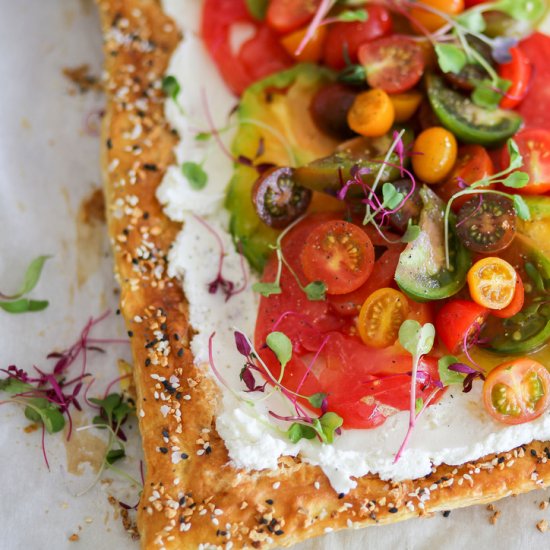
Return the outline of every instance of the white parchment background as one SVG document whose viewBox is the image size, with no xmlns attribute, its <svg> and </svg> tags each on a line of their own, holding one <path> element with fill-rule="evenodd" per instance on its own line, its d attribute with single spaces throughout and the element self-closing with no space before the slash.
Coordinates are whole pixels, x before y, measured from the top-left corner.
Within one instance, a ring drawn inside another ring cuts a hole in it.
<svg viewBox="0 0 550 550">
<path fill-rule="evenodd" d="M 102 105 L 103 98 L 94 92 L 83 95 L 69 95 L 70 86 L 60 72 L 63 67 L 89 63 L 95 75 L 101 71 L 101 40 L 97 16 L 92 0 L 0 0 L 0 289 L 6 292 L 15 290 L 30 259 L 47 252 L 53 255 L 33 296 L 50 299 L 51 305 L 45 312 L 15 316 L 0 311 L 0 369 L 12 364 L 29 369 L 34 364 L 47 368 L 46 353 L 71 345 L 90 315 L 97 315 L 109 308 L 115 310 L 117 301 L 105 228 L 97 228 L 101 236 L 87 241 L 85 248 L 77 233 L 77 212 L 82 201 L 100 182 L 98 163 L 99 140 L 83 133 L 85 114 Z M 106 497 L 115 488 L 101 483 L 81 498 L 71 496 L 84 486 L 85 480 L 65 473 L 65 452 L 61 433 L 47 440 L 52 471 L 48 474 L 41 455 L 39 433 L 25 434 L 22 430 L 28 423 L 16 406 L 0 406 L 0 550 L 85 549 L 135 549 L 139 546 L 127 536 Z M 448 518 L 436 517 L 359 531 L 335 534 L 298 546 L 299 550 L 382 549 L 438 549 L 487 548 L 492 545 L 507 549 L 550 546 L 550 532 L 542 535 L 534 526 L 540 519 L 550 520 L 550 509 L 540 511 L 537 504 L 550 498 L 550 491 L 539 491 L 498 502 L 495 507 L 502 513 L 495 527 L 489 524 L 491 513 L 481 506 L 453 512 Z M 90 366 L 100 387 L 117 376 L 116 359 L 129 354 L 121 345 L 108 354 L 95 357 Z M 124 326 L 114 314 L 94 332 L 97 336 L 124 337 Z M 78 265 L 86 256 L 90 276 L 80 286 L 77 281 Z M 121 484 L 116 493 L 133 504 L 137 489 Z M 136 475 L 136 461 L 129 460 L 127 468 Z M 73 532 L 80 536 L 77 542 L 68 541 Z M 129 450 L 134 459 L 139 455 L 135 449 Z"/>
</svg>

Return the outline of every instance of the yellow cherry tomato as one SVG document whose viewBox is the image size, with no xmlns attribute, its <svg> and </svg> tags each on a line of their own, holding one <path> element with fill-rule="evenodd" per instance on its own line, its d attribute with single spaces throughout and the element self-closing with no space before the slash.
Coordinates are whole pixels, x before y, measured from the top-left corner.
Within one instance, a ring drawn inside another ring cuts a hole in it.
<svg viewBox="0 0 550 550">
<path fill-rule="evenodd" d="M 371 89 L 358 95 L 348 113 L 347 121 L 351 129 L 359 134 L 369 137 L 377 137 L 386 134 L 390 129 L 394 122 L 395 116 L 395 112 L 393 104 L 388 94 L 384 91 L 380 89 Z"/>
<path fill-rule="evenodd" d="M 394 107 L 395 115 L 395 122 L 404 122 L 410 119 L 420 105 L 423 97 L 420 92 L 414 90 L 397 94 L 391 94 L 389 97 Z"/>
<path fill-rule="evenodd" d="M 471 296 L 476 303 L 487 308 L 495 310 L 500 310 L 506 307 L 512 302 L 516 287 L 517 272 L 508 262 L 497 257 L 486 257 L 474 264 L 470 269 L 468 273 L 467 279 Z"/>
<path fill-rule="evenodd" d="M 409 306 L 408 301 L 404 294 L 392 288 L 381 288 L 370 295 L 366 300 L 361 308 L 357 323 L 357 327 L 361 338 L 366 345 L 371 347 L 382 348 L 390 346 L 397 340 L 400 326 L 406 319 L 409 312 Z"/>
<path fill-rule="evenodd" d="M 281 44 L 290 55 L 296 60 L 300 62 L 316 62 L 321 59 L 323 52 L 324 44 L 327 32 L 327 26 L 322 26 L 317 28 L 314 34 L 300 54 L 296 55 L 296 51 L 303 39 L 307 31 L 307 28 L 300 29 L 284 36 L 281 40 Z"/>
<path fill-rule="evenodd" d="M 420 133 L 415 142 L 413 148 L 412 166 L 415 172 L 418 177 L 425 182 L 431 184 L 437 183 L 445 179 L 450 173 L 455 163 L 457 156 L 457 141 L 453 134 L 444 128 L 435 126 L 427 129 Z"/>
<path fill-rule="evenodd" d="M 409 13 L 413 22 L 413 28 L 423 35 L 425 31 L 434 32 L 446 24 L 445 19 L 436 13 L 438 11 L 451 16 L 461 13 L 464 9 L 464 0 L 423 0 L 421 4 L 409 10 Z"/>
</svg>

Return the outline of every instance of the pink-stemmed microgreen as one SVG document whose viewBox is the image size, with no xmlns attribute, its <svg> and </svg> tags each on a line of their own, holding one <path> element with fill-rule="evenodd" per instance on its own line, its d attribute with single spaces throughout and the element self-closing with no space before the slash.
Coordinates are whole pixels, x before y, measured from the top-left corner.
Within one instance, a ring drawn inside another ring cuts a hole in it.
<svg viewBox="0 0 550 550">
<path fill-rule="evenodd" d="M 223 269 L 226 256 L 226 253 L 223 241 L 217 231 L 204 219 L 194 214 L 193 216 L 215 239 L 219 248 L 218 270 L 215 278 L 207 284 L 208 290 L 210 294 L 215 294 L 220 290 L 225 296 L 226 303 L 231 298 L 245 291 L 248 286 L 248 272 L 244 262 L 243 254 L 239 251 L 240 264 L 243 278 L 239 286 L 234 282 L 223 277 Z"/>
<path fill-rule="evenodd" d="M 439 359 L 438 364 L 438 370 L 440 379 L 444 386 L 458 385 L 462 385 L 464 394 L 470 392 L 472 388 L 473 381 L 477 378 L 481 380 L 485 380 L 485 375 L 483 371 L 461 362 L 456 356 L 448 355 Z"/>
<path fill-rule="evenodd" d="M 487 186 L 498 183 L 508 188 L 517 189 L 525 187 L 529 182 L 529 176 L 526 172 L 516 171 L 523 166 L 523 159 L 520 153 L 517 145 L 513 139 L 507 140 L 507 146 L 510 158 L 509 165 L 507 168 L 493 175 L 481 179 L 471 184 L 469 187 L 462 189 L 451 196 L 446 206 L 444 214 L 444 228 L 445 256 L 447 269 L 450 269 L 450 251 L 449 240 L 451 209 L 453 202 L 458 198 L 465 196 L 472 195 L 491 194 L 503 196 L 512 200 L 514 209 L 519 218 L 523 220 L 530 220 L 531 218 L 529 207 L 520 194 L 512 194 L 501 191 L 486 189 Z"/>
<path fill-rule="evenodd" d="M 304 219 L 304 215 L 296 220 L 281 232 L 276 241 L 275 245 L 271 245 L 271 249 L 275 250 L 277 259 L 277 271 L 274 282 L 257 282 L 252 287 L 253 291 L 257 292 L 265 297 L 282 293 L 281 280 L 283 265 L 287 268 L 295 280 L 302 292 L 304 292 L 310 301 L 321 301 L 326 299 L 326 284 L 321 281 L 313 281 L 304 286 L 296 273 L 285 257 L 282 248 L 282 241 L 289 232 Z"/>
<path fill-rule="evenodd" d="M 435 396 L 442 388 L 436 387 L 425 402 L 416 396 L 417 375 L 421 358 L 432 350 L 435 338 L 435 327 L 430 322 L 422 325 L 416 320 L 405 320 L 401 326 L 399 332 L 399 343 L 412 355 L 412 363 L 409 419 L 408 428 L 404 439 L 394 458 L 394 464 L 398 461 L 407 445 L 416 424 L 421 415 Z"/>
</svg>

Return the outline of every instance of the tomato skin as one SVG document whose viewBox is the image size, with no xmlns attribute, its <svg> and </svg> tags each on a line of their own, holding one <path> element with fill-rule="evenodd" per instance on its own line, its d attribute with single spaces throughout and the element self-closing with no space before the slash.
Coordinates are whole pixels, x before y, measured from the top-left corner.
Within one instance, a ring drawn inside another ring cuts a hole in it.
<svg viewBox="0 0 550 550">
<path fill-rule="evenodd" d="M 543 128 L 529 128 L 520 131 L 513 137 L 523 158 L 524 165 L 518 170 L 529 174 L 529 182 L 525 187 L 517 189 L 518 193 L 526 195 L 542 194 L 550 191 L 550 131 Z M 502 148 L 502 166 L 509 166 L 509 154 L 506 146 Z"/>
<path fill-rule="evenodd" d="M 296 52 L 307 32 L 307 27 L 291 33 L 282 37 L 280 41 L 283 46 L 289 55 L 293 57 L 298 62 L 318 62 L 322 55 L 324 43 L 327 31 L 326 27 L 322 26 L 317 29 L 302 51 L 296 56 Z"/>
<path fill-rule="evenodd" d="M 292 65 L 292 60 L 279 42 L 275 33 L 264 24 L 259 23 L 252 18 L 247 9 L 244 0 L 205 0 L 202 14 L 201 35 L 210 54 L 214 60 L 224 80 L 233 93 L 239 95 L 253 82 L 272 73 L 288 68 Z M 233 52 L 230 39 L 232 26 L 239 23 L 246 23 L 254 26 L 256 32 L 254 36 L 243 44 L 237 53 Z"/>
<path fill-rule="evenodd" d="M 270 0 L 266 16 L 266 21 L 268 26 L 275 31 L 281 34 L 286 34 L 295 31 L 308 24 L 313 17 L 320 3 L 320 0 Z"/>
<path fill-rule="evenodd" d="M 490 311 L 485 307 L 481 306 L 470 300 L 457 299 L 446 303 L 437 313 L 435 322 L 436 332 L 442 342 L 451 354 L 455 354 L 460 352 L 463 346 L 464 339 L 468 338 L 476 324 L 481 325 Z"/>
<path fill-rule="evenodd" d="M 358 134 L 369 137 L 377 137 L 382 136 L 388 132 L 394 123 L 395 117 L 395 109 L 388 94 L 383 89 L 375 88 L 360 93 L 355 99 L 347 115 L 347 119 L 349 127 Z"/>
<path fill-rule="evenodd" d="M 444 25 L 446 22 L 442 17 L 425 9 L 424 10 L 421 5 L 410 9 L 410 15 L 417 24 L 412 26 L 418 27 L 419 32 L 423 32 L 426 30 L 430 32 L 434 32 Z M 428 7 L 434 8 L 444 13 L 451 15 L 456 15 L 464 10 L 464 0 L 423 0 L 423 3 Z"/>
<path fill-rule="evenodd" d="M 512 317 L 521 311 L 523 307 L 525 299 L 525 292 L 524 285 L 521 278 L 519 274 L 516 274 L 516 285 L 513 298 L 510 304 L 504 308 L 499 310 L 492 310 L 491 314 L 499 318 L 504 318 L 504 319 Z"/>
<path fill-rule="evenodd" d="M 413 153 L 412 162 L 414 171 L 419 178 L 427 183 L 432 184 L 440 182 L 448 176 L 454 165 L 457 157 L 457 144 L 455 136 L 447 130 L 441 127 L 432 127 L 421 132 L 415 141 L 413 148 Z"/>
<path fill-rule="evenodd" d="M 479 144 L 460 146 L 457 155 L 457 159 L 450 174 L 447 179 L 434 188 L 439 197 L 448 202 L 453 195 L 462 189 L 459 184 L 461 180 L 469 185 L 495 173 L 493 162 L 486 149 Z M 463 196 L 453 200 L 451 207 L 456 214 L 460 209 L 468 200 L 471 196 Z M 492 184 L 483 188 L 486 189 L 494 189 L 496 185 Z"/>
<path fill-rule="evenodd" d="M 515 425 L 531 421 L 541 416 L 550 404 L 550 374 L 544 365 L 527 357 L 523 357 L 501 364 L 491 371 L 486 378 L 483 388 L 483 399 L 486 410 L 497 421 L 511 425 Z M 535 404 L 526 403 L 525 397 L 537 397 L 527 393 L 532 387 L 533 376 L 537 379 L 537 390 L 540 389 L 542 394 L 538 398 Z M 498 399 L 502 399 L 501 409 L 509 404 L 515 406 L 516 414 L 500 411 L 495 403 L 495 391 Z M 531 387 L 524 387 L 531 381 Z M 512 393 L 512 399 L 505 401 Z M 526 380 L 529 376 L 530 380 Z"/>
<path fill-rule="evenodd" d="M 499 106 L 504 109 L 512 109 L 521 103 L 526 96 L 531 78 L 532 70 L 532 66 L 527 56 L 517 47 L 509 49 L 513 59 L 508 63 L 500 65 L 499 70 L 499 76 L 504 79 L 511 81 L 512 83 L 506 94 L 502 99 Z"/>
<path fill-rule="evenodd" d="M 325 43 L 323 58 L 325 63 L 330 67 L 336 70 L 341 70 L 346 66 L 346 62 L 344 54 L 344 49 L 347 44 L 347 52 L 352 63 L 357 63 L 359 47 L 364 43 L 386 35 L 390 34 L 392 29 L 392 19 L 389 11 L 381 6 L 374 5 L 370 5 L 365 8 L 368 13 L 368 19 L 364 22 L 338 22 L 330 25 Z"/>
</svg>

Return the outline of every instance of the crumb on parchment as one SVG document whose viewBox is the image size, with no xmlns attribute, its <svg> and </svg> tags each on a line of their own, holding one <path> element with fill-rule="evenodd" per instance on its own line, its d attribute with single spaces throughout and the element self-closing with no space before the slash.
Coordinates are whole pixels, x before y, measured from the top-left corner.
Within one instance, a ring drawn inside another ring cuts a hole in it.
<svg viewBox="0 0 550 550">
<path fill-rule="evenodd" d="M 544 519 L 543 519 L 536 524 L 536 528 L 542 533 L 545 533 L 548 529 L 548 521 Z"/>
</svg>

